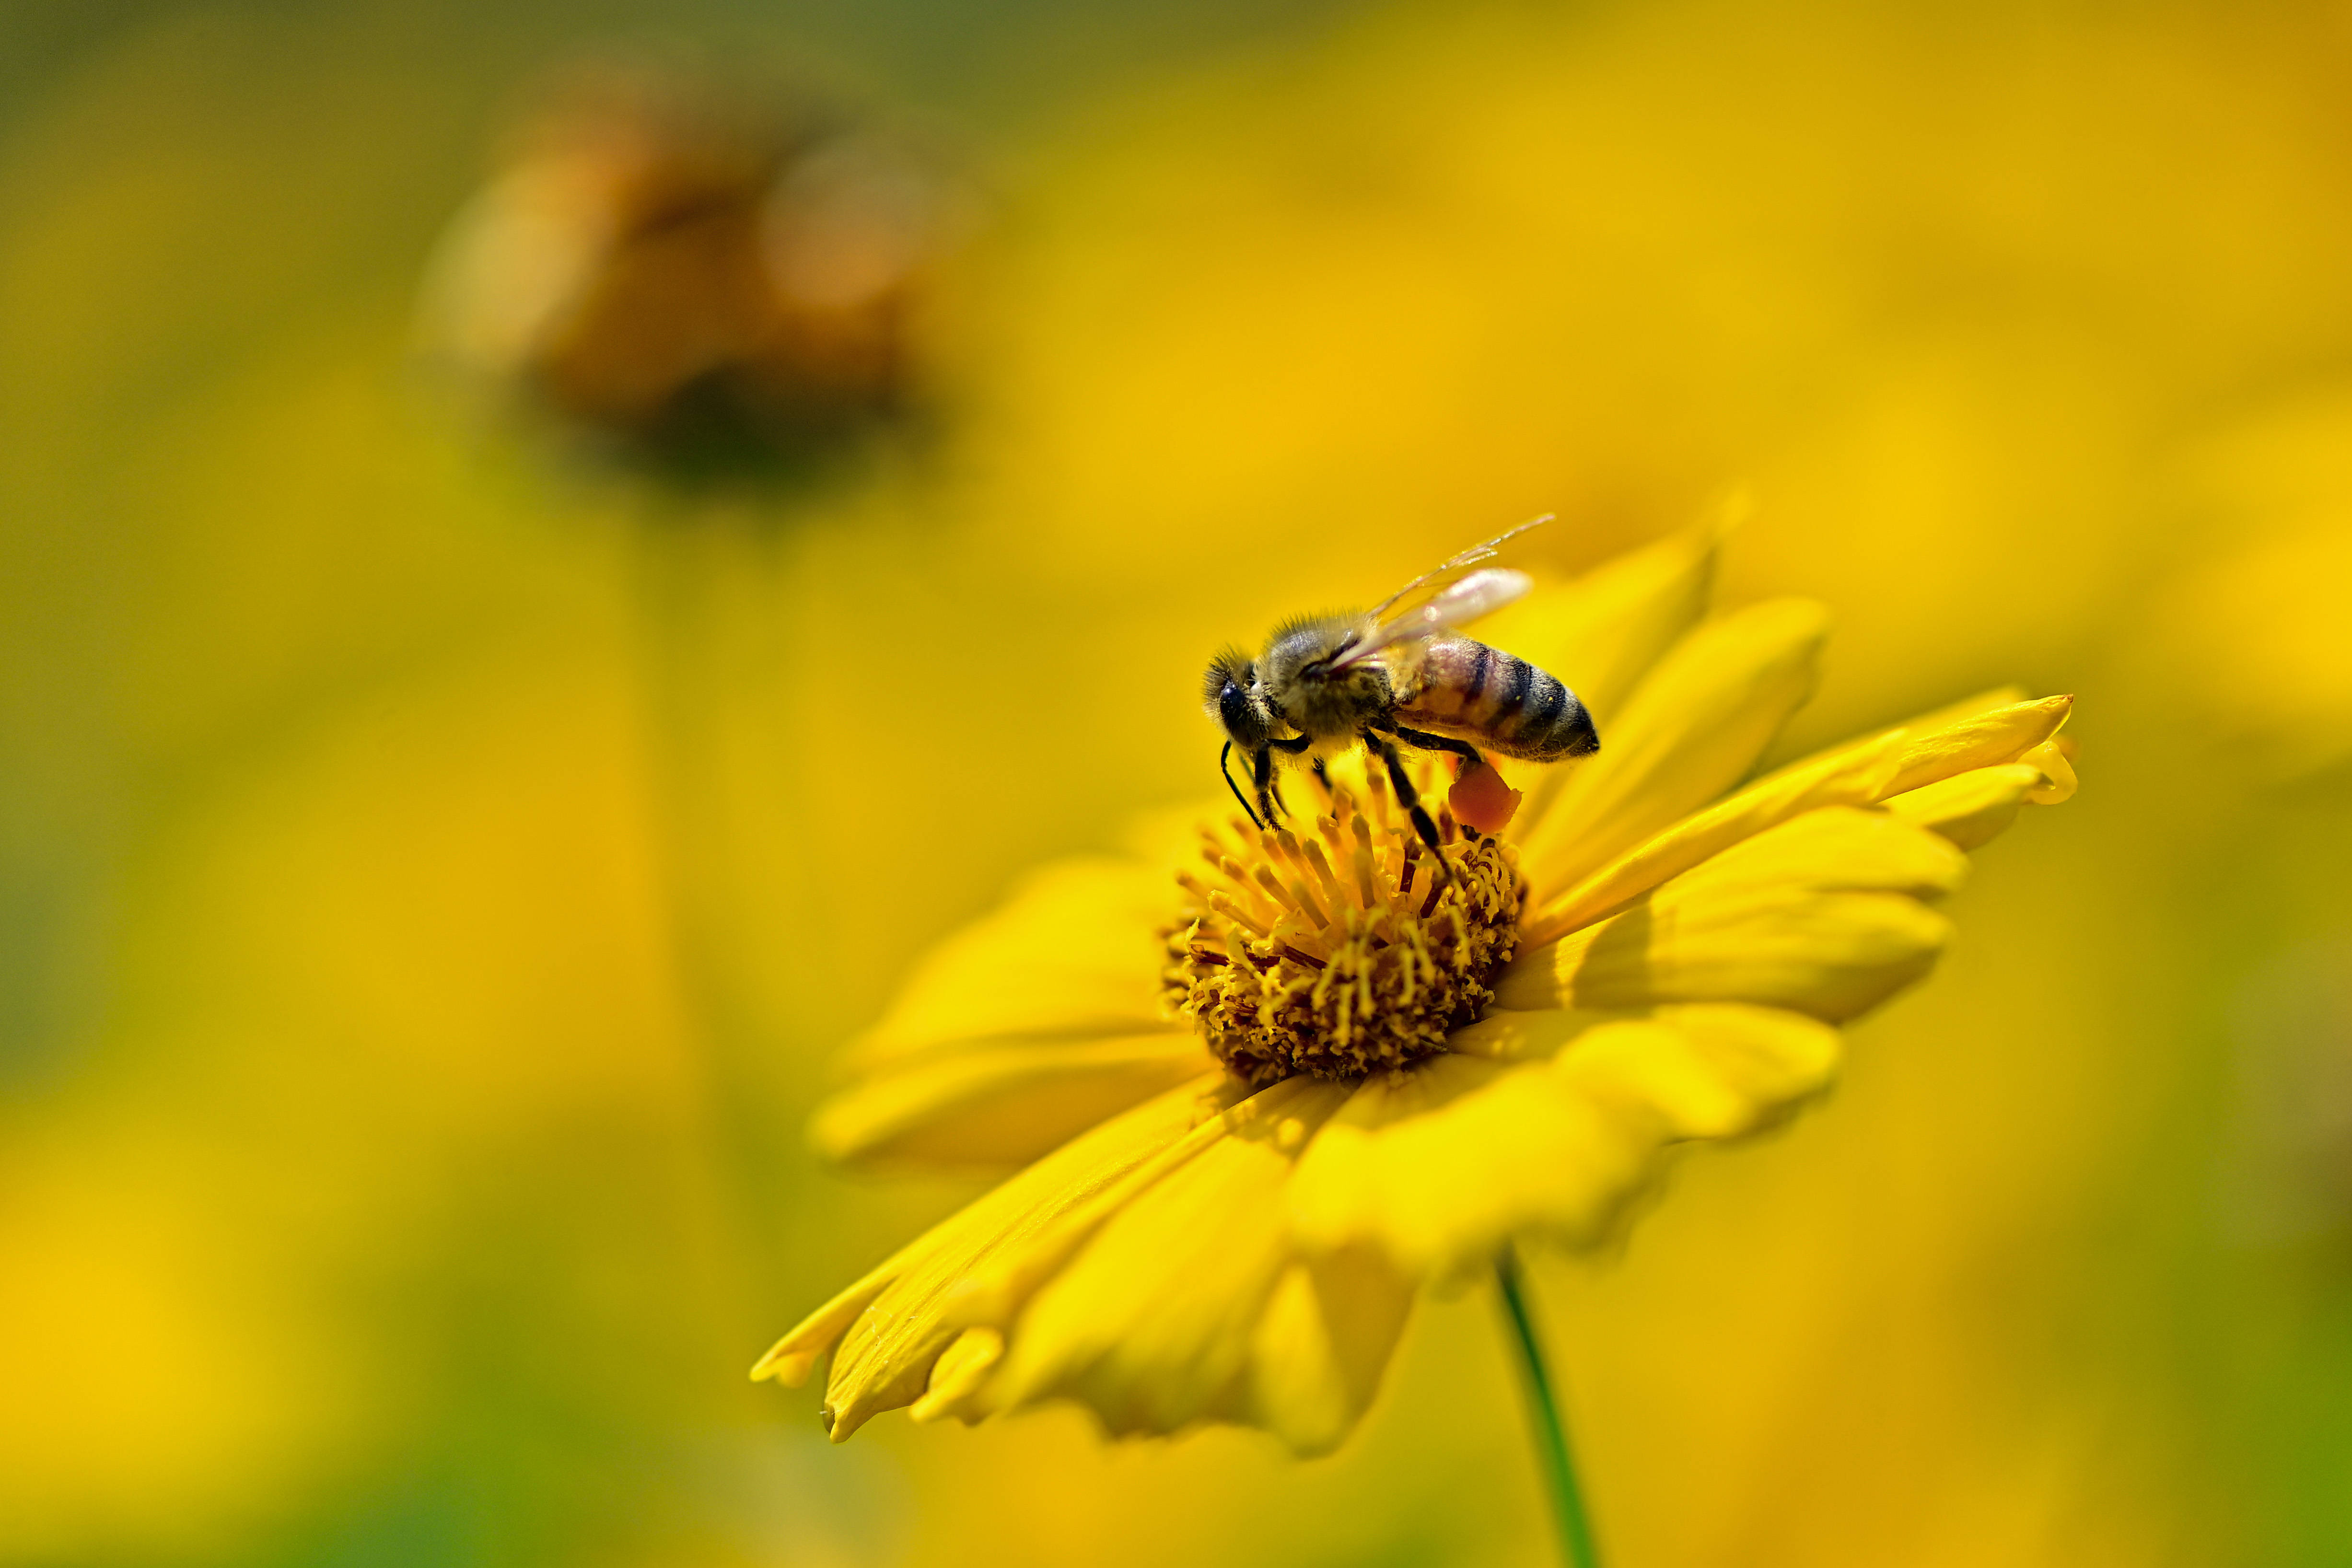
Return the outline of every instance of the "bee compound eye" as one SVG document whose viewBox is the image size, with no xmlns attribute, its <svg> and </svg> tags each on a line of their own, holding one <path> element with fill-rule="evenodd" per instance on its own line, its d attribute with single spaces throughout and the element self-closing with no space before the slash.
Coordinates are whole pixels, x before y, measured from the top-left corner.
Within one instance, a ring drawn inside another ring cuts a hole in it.
<svg viewBox="0 0 2352 1568">
<path fill-rule="evenodd" d="M 1257 728 L 1245 695 L 1237 684 L 1228 679 L 1220 695 L 1218 705 L 1221 722 L 1228 733 L 1238 738 L 1251 737 Z"/>
</svg>

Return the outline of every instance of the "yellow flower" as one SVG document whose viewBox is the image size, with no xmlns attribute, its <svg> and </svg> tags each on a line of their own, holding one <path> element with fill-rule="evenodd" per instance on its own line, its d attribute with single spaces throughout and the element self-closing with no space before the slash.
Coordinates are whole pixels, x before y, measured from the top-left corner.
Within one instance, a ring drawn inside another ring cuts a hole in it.
<svg viewBox="0 0 2352 1568">
<path fill-rule="evenodd" d="M 1178 850 L 1052 866 L 935 955 L 852 1059 L 854 1081 L 818 1114 L 818 1145 L 845 1160 L 1027 1168 L 903 1249 L 787 1333 L 753 1371 L 797 1385 L 832 1352 L 823 1414 L 836 1441 L 884 1409 L 970 1419 L 1055 1397 L 1082 1401 L 1116 1434 L 1167 1433 L 1203 1420 L 1258 1424 L 1307 1454 L 1337 1446 L 1369 1405 L 1420 1284 L 1476 1273 L 1518 1237 L 1578 1246 L 1604 1238 L 1678 1145 L 1741 1135 L 1790 1114 L 1829 1084 L 1841 1054 L 1837 1027 L 1926 974 L 1949 933 L 1934 903 L 1960 883 L 1968 851 L 2004 830 L 2023 803 L 2063 800 L 2074 783 L 2060 728 L 2071 700 L 1995 693 L 1738 784 L 1813 687 L 1825 619 L 1812 603 L 1778 601 L 1705 621 L 1714 538 L 1671 538 L 1527 604 L 1494 640 L 1570 680 L 1601 720 L 1601 753 L 1536 780 L 1505 838 L 1447 830 L 1442 880 L 1374 775 L 1339 766 L 1314 820 L 1263 835 L 1235 819 Z"/>
</svg>

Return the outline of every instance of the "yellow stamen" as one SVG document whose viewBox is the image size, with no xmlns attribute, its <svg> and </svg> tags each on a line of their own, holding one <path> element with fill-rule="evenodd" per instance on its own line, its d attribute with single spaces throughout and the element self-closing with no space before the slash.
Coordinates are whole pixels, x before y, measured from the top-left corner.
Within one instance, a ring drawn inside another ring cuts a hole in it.
<svg viewBox="0 0 2352 1568">
<path fill-rule="evenodd" d="M 1310 840 L 1306 846 L 1306 856 L 1317 885 L 1322 892 L 1325 901 L 1335 908 L 1343 906 L 1346 901 L 1346 890 L 1335 875 L 1319 842 Z"/>
<path fill-rule="evenodd" d="M 1233 923 L 1248 930 L 1262 939 L 1271 939 L 1271 927 L 1248 915 L 1233 899 L 1220 892 L 1211 894 L 1208 904 L 1211 910 Z"/>
</svg>

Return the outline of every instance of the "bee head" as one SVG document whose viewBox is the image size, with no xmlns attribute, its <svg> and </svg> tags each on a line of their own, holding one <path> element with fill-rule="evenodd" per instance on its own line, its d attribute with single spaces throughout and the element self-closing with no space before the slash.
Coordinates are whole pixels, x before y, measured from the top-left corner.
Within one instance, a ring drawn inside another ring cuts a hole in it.
<svg viewBox="0 0 2352 1568">
<path fill-rule="evenodd" d="M 1258 691 L 1255 662 L 1238 650 L 1227 649 L 1214 657 L 1204 676 L 1202 687 L 1205 709 L 1234 744 L 1251 751 L 1265 745 L 1275 727 L 1273 716 L 1262 693 Z"/>
</svg>

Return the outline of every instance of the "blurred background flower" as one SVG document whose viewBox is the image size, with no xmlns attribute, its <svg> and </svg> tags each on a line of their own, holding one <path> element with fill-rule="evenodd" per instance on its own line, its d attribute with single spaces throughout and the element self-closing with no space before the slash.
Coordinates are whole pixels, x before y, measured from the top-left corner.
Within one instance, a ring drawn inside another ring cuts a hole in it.
<svg viewBox="0 0 2352 1568">
<path fill-rule="evenodd" d="M 971 1191 L 842 1183 L 801 1142 L 831 1061 L 930 940 L 994 903 L 1020 865 L 1116 841 L 1133 813 L 1214 787 L 1193 686 L 1205 654 L 1288 613 L 1375 597 L 1459 541 L 1551 509 L 1555 573 L 1685 524 L 1729 481 L 1760 497 L 1728 558 L 1727 601 L 1800 591 L 1834 607 L 1837 656 L 1789 753 L 2006 681 L 2080 693 L 2094 787 L 1985 853 L 1941 976 L 1859 1030 L 1841 1097 L 1798 1138 L 1704 1162 L 1619 1260 L 1540 1279 L 1600 1512 L 1622 1563 L 2335 1563 L 2352 1551 L 2352 1266 L 2341 1159 L 2352 850 L 2343 398 L 2352 350 L 2352 30 L 2332 6 L 1443 5 L 676 5 L 25 4 L 0 19 L 0 1559 L 30 1563 L 1541 1563 L 1545 1535 L 1505 1363 L 1475 1298 L 1423 1315 L 1357 1438 L 1304 1469 L 1243 1433 L 1108 1449 L 1067 1413 L 824 1447 L 813 1410 L 741 1379 L 769 1333 Z M 835 484 L 698 498 L 648 555 L 646 490 L 466 427 L 414 371 L 417 292 L 533 85 L 570 60 L 635 52 L 815 86 L 983 174 L 993 214 L 907 328 L 950 418 L 915 457 L 847 467 Z"/>
<path fill-rule="evenodd" d="M 502 168 L 455 222 L 428 276 L 425 322 L 429 345 L 492 391 L 673 469 L 808 464 L 913 404 L 917 377 L 908 340 L 921 281 L 948 239 L 945 183 L 878 133 L 839 122 L 780 89 L 764 92 L 618 66 L 576 68 L 516 131 Z"/>
</svg>

